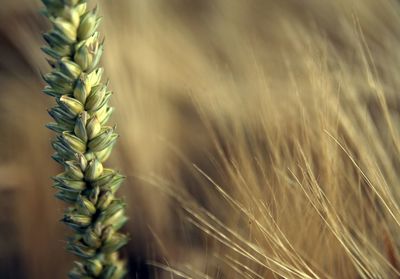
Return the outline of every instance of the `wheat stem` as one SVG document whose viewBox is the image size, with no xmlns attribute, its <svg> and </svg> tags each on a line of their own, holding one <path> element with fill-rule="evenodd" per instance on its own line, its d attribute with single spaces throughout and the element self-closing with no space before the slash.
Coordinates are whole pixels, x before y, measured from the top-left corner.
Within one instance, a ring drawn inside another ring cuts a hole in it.
<svg viewBox="0 0 400 279">
<path fill-rule="evenodd" d="M 54 177 L 54 187 L 58 190 L 56 197 L 70 204 L 61 220 L 74 230 L 74 234 L 68 241 L 67 249 L 78 256 L 79 260 L 69 274 L 71 279 L 94 278 L 115 279 L 122 278 L 126 272 L 124 262 L 118 258 L 118 250 L 128 242 L 127 236 L 117 231 L 126 223 L 125 204 L 114 196 L 124 177 L 113 169 L 104 168 L 103 163 L 109 156 L 118 136 L 115 132 L 115 128 L 106 124 L 113 110 L 108 104 L 111 93 L 102 81 L 103 69 L 97 66 L 103 51 L 103 43 L 99 42 L 99 33 L 96 31 L 101 19 L 97 13 L 97 9 L 87 10 L 87 0 L 42 0 L 46 8 L 43 13 L 51 21 L 53 29 L 43 36 L 48 45 L 42 49 L 47 55 L 52 71 L 42 77 L 48 84 L 43 91 L 56 99 L 57 105 L 49 110 L 49 114 L 56 121 L 46 126 L 58 134 L 51 143 L 56 152 L 52 157 L 65 168 L 64 172 Z"/>
</svg>

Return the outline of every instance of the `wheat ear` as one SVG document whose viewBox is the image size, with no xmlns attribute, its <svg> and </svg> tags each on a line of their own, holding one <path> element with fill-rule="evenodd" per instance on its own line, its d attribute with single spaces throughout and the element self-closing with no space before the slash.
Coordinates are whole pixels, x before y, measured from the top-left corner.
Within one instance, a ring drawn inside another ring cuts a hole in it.
<svg viewBox="0 0 400 279">
<path fill-rule="evenodd" d="M 57 105 L 48 111 L 55 122 L 46 126 L 58 134 L 51 143 L 56 152 L 52 157 L 64 167 L 65 171 L 54 177 L 54 187 L 58 190 L 56 197 L 70 204 L 61 220 L 74 230 L 74 235 L 68 239 L 67 249 L 79 257 L 69 275 L 72 279 L 92 278 L 117 279 L 123 277 L 126 272 L 124 262 L 119 259 L 118 250 L 128 242 L 127 236 L 117 231 L 126 223 L 125 204 L 114 196 L 124 177 L 112 169 L 104 168 L 103 164 L 110 154 L 118 136 L 115 132 L 115 127 L 107 126 L 106 124 L 113 110 L 108 103 L 111 93 L 102 81 L 103 69 L 97 66 L 103 51 L 103 43 L 99 41 L 99 34 L 96 30 L 101 20 L 96 9 L 87 11 L 87 0 L 42 0 L 45 6 L 43 13 L 51 22 L 53 28 L 43 36 L 48 45 L 42 49 L 47 55 L 53 71 L 42 76 L 48 85 L 42 91 L 55 98 Z"/>
</svg>

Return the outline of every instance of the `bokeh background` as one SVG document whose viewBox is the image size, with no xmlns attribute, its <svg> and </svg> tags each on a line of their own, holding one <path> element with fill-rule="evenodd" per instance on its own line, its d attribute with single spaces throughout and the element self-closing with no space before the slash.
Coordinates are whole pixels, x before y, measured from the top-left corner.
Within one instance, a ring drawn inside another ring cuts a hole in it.
<svg viewBox="0 0 400 279">
<path fill-rule="evenodd" d="M 129 222 L 125 229 L 132 239 L 122 253 L 127 259 L 131 278 L 301 278 L 400 278 L 397 262 L 399 243 L 399 202 L 400 52 L 400 4 L 393 0 L 343 0 L 331 1 L 309 0 L 98 0 L 103 19 L 101 31 L 106 40 L 102 63 L 114 94 L 111 102 L 116 109 L 112 122 L 117 124 L 120 139 L 108 163 L 128 176 L 121 191 L 128 205 Z M 54 196 L 50 177 L 61 171 L 51 157 L 50 140 L 54 135 L 43 126 L 51 120 L 46 111 L 54 100 L 40 92 L 44 86 L 39 74 L 50 70 L 40 49 L 44 42 L 40 35 L 50 27 L 39 11 L 42 7 L 39 0 L 1 0 L 0 12 L 0 278 L 65 278 L 73 259 L 64 249 L 69 231 L 60 221 L 64 207 Z M 244 245 L 252 256 L 237 255 L 233 245 Z M 285 265 L 305 273 L 286 273 Z M 221 234 L 215 233 L 200 220 L 205 220 Z M 244 239 L 233 237 L 227 226 Z M 270 261 L 267 256 L 275 258 L 282 266 Z M 208 213 L 222 221 L 218 224 Z M 167 267 L 176 270 L 172 276 Z M 225 238 L 231 245 L 222 244 Z"/>
</svg>

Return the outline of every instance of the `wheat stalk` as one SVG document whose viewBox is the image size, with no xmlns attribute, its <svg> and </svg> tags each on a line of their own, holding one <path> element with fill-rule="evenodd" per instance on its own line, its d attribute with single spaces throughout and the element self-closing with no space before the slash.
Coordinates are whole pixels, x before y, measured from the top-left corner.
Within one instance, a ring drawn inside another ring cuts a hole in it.
<svg viewBox="0 0 400 279">
<path fill-rule="evenodd" d="M 70 204 L 61 220 L 74 230 L 75 234 L 68 240 L 67 249 L 80 258 L 69 274 L 69 278 L 111 278 L 115 279 L 122 278 L 126 272 L 123 261 L 119 259 L 118 250 L 127 243 L 127 236 L 117 231 L 128 221 L 124 213 L 125 204 L 114 196 L 124 177 L 114 170 L 103 167 L 103 163 L 109 156 L 118 136 L 115 132 L 115 127 L 107 126 L 106 124 L 113 110 L 108 104 L 111 93 L 101 81 L 103 70 L 97 66 L 103 51 L 103 43 L 99 41 L 99 34 L 96 30 L 101 19 L 97 14 L 97 9 L 87 11 L 87 0 L 42 0 L 46 8 L 43 13 L 52 23 L 52 30 L 44 34 L 44 38 L 48 45 L 42 49 L 48 55 L 48 59 L 53 71 L 43 76 L 48 85 L 42 90 L 49 95 L 55 97 L 57 105 L 48 111 L 55 122 L 46 126 L 58 134 L 51 144 L 56 151 L 53 158 L 65 168 L 64 172 L 54 177 L 54 187 L 58 190 L 56 197 Z"/>
</svg>

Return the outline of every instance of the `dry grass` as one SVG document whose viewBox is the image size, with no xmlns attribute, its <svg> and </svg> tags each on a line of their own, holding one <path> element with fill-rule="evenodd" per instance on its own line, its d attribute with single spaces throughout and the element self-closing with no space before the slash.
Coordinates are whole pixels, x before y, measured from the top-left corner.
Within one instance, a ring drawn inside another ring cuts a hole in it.
<svg viewBox="0 0 400 279">
<path fill-rule="evenodd" d="M 398 76 L 400 65 L 400 5 L 394 0 L 283 1 L 179 0 L 164 1 L 117 0 L 100 2 L 104 17 L 102 33 L 106 35 L 106 50 L 103 63 L 114 91 L 113 102 L 117 109 L 114 116 L 121 138 L 111 164 L 116 165 L 130 177 L 124 188 L 131 218 L 128 228 L 133 240 L 125 252 L 130 256 L 131 278 L 154 278 L 400 278 L 399 246 L 400 224 L 400 176 L 398 170 L 400 166 L 400 80 Z M 39 51 L 39 30 L 46 30 L 31 1 L 20 0 L 1 11 L 0 65 L 2 141 L 0 172 L 5 188 L 15 190 L 16 209 L 14 219 L 18 232 L 17 245 L 27 274 L 21 278 L 47 278 L 45 274 L 56 274 L 55 278 L 62 278 L 69 266 L 63 247 L 63 226 L 57 223 L 62 211 L 61 204 L 53 199 L 48 177 L 56 173 L 55 164 L 50 162 L 49 134 L 42 125 L 49 120 L 44 111 L 50 100 L 39 93 L 41 86 L 36 69 L 46 70 L 45 62 Z"/>
</svg>

